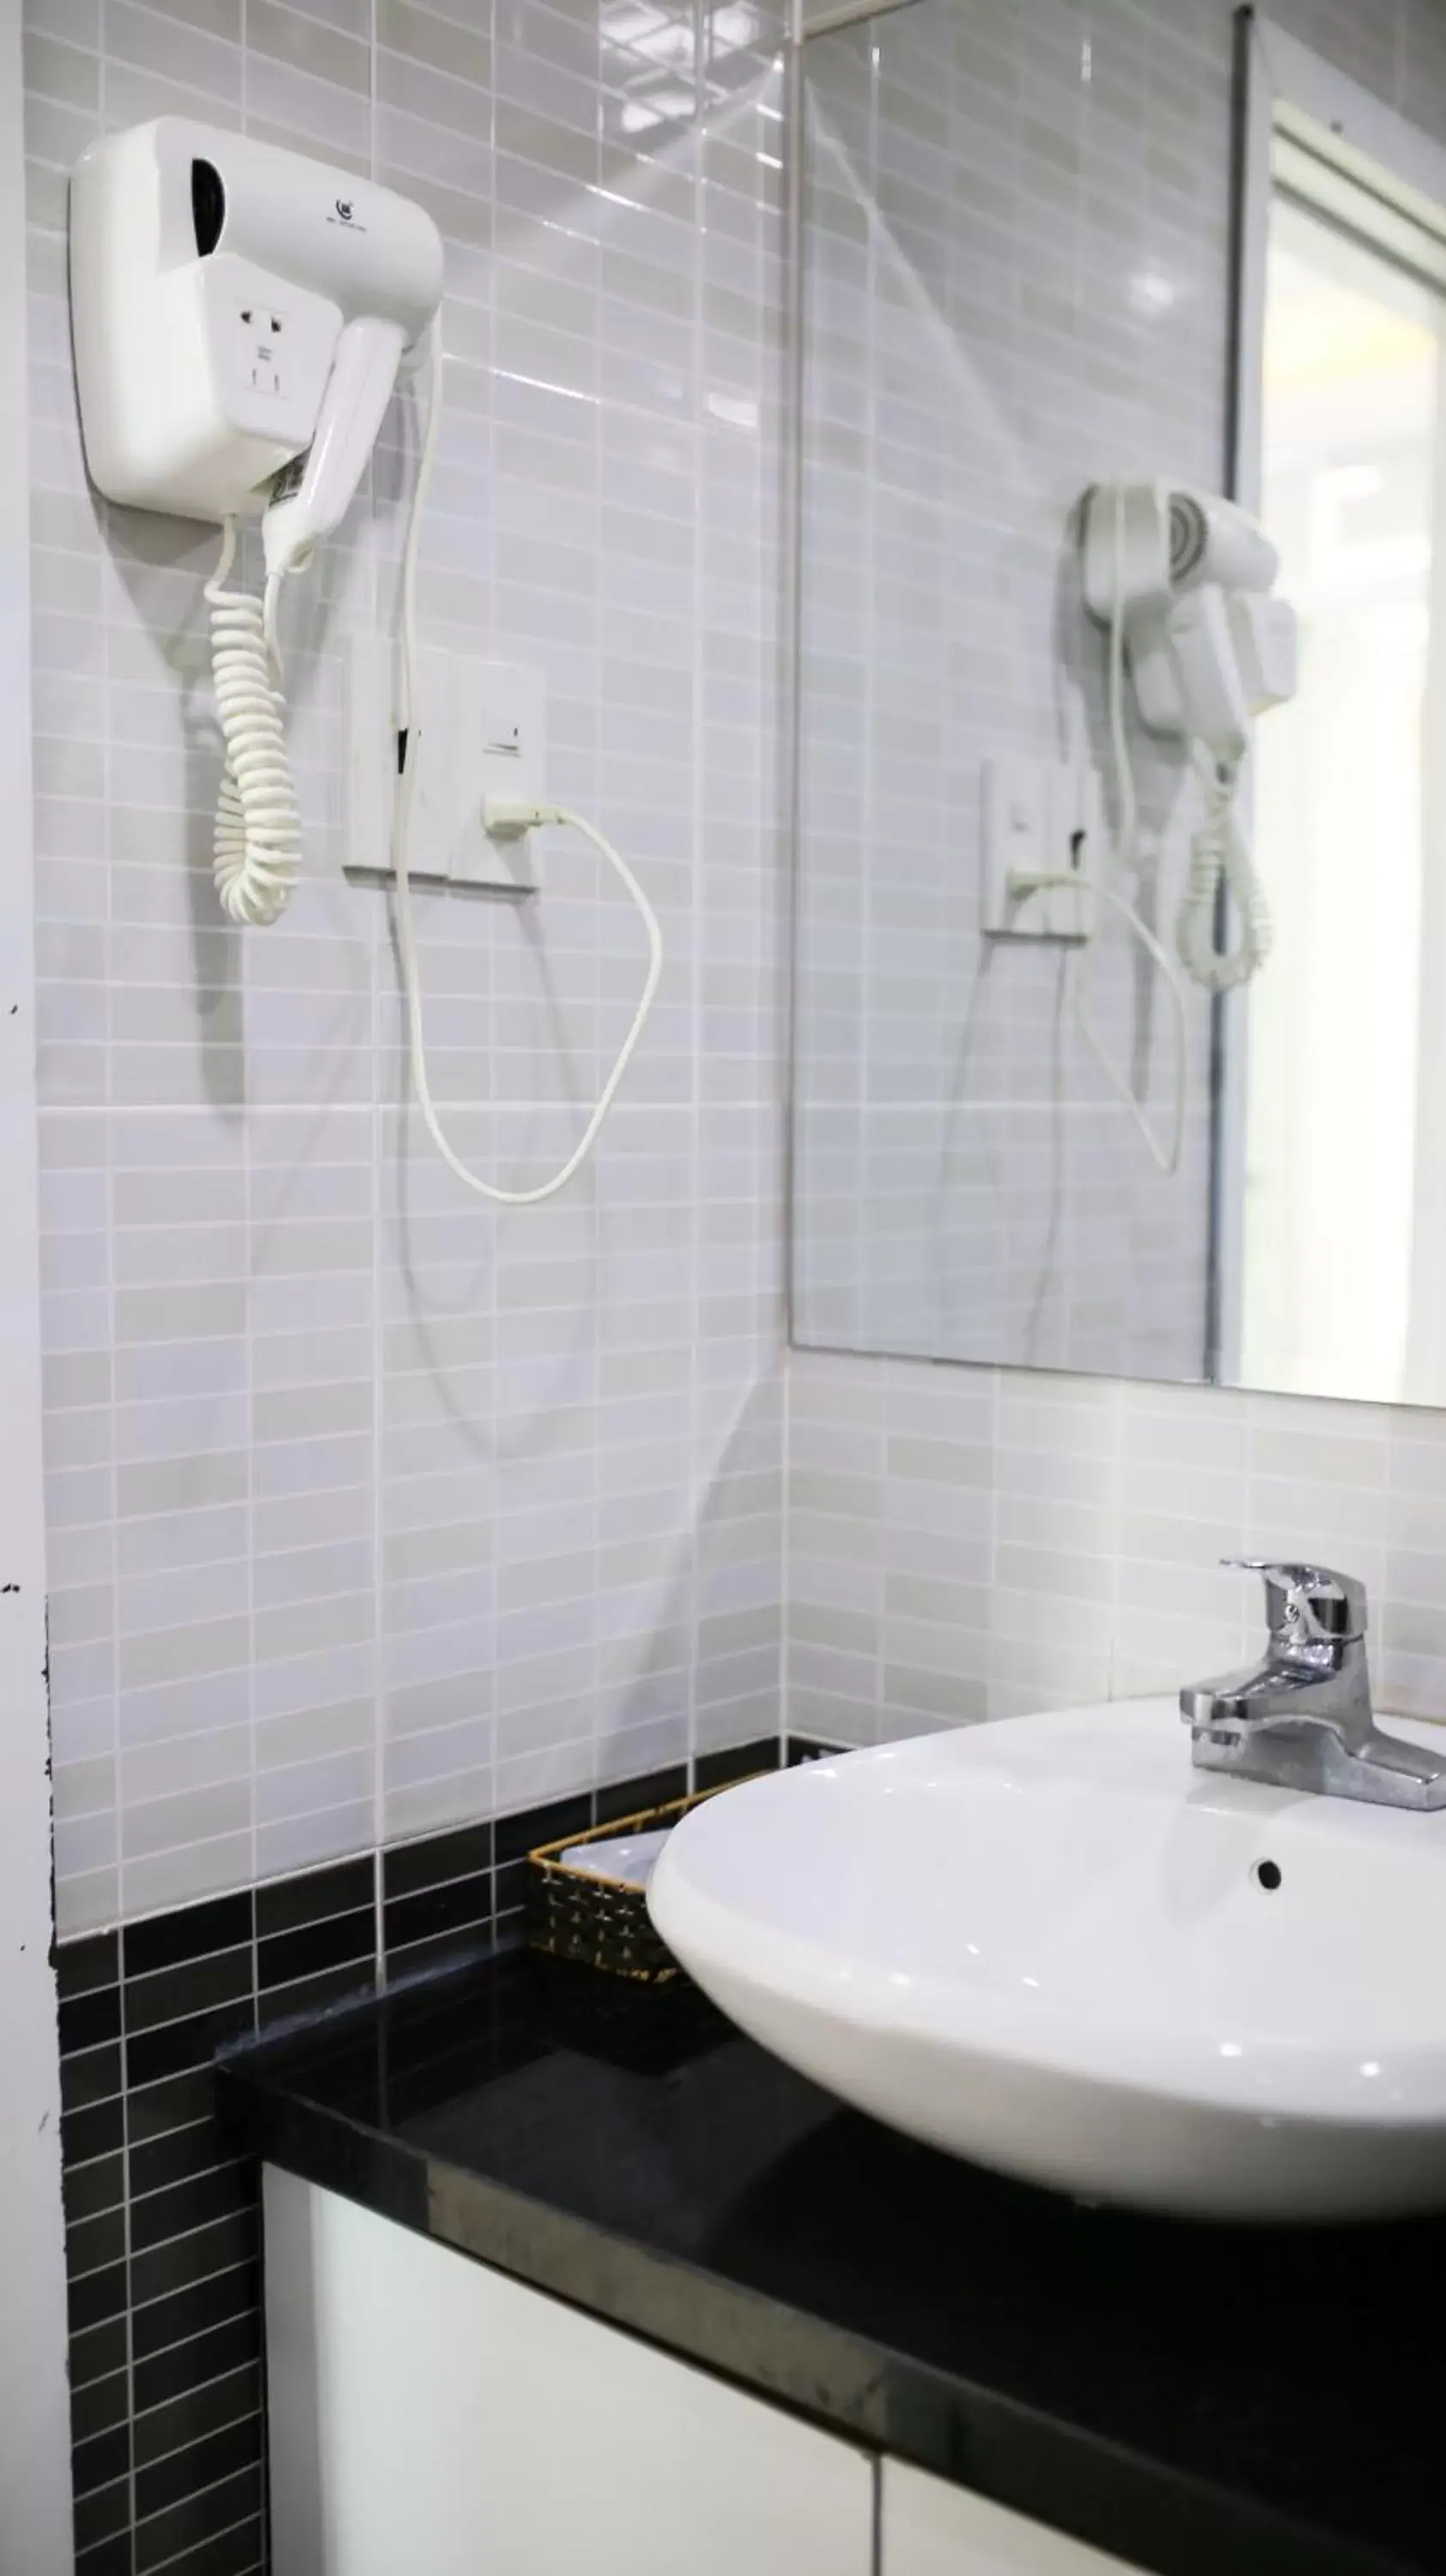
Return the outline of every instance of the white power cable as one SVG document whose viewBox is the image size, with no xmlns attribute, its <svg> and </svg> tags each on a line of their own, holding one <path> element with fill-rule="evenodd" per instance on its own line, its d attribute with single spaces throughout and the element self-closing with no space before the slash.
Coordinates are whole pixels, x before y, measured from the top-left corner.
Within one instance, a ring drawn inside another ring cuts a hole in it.
<svg viewBox="0 0 1446 2576">
<path fill-rule="evenodd" d="M 613 868 L 642 915 L 650 956 L 640 1001 L 606 1082 L 573 1151 L 552 1178 L 532 1188 L 512 1190 L 493 1184 L 473 1173 L 450 1144 L 438 1120 L 427 1075 L 421 991 L 412 914 L 408 848 L 416 762 L 416 732 L 412 722 L 416 651 L 415 584 L 422 514 L 433 466 L 440 418 L 443 357 L 439 326 L 433 323 L 428 376 L 427 412 L 403 548 L 399 642 L 397 723 L 402 749 L 393 820 L 393 862 L 396 876 L 398 948 L 405 1002 L 412 1080 L 428 1133 L 444 1162 L 467 1187 L 492 1202 L 517 1206 L 536 1204 L 561 1190 L 581 1166 L 591 1149 L 633 1055 L 652 1006 L 661 971 L 663 951 L 659 924 L 643 889 L 622 856 L 593 824 L 567 807 L 488 799 L 483 820 L 488 831 L 512 835 L 535 825 L 560 824 L 581 833 Z"/>
<path fill-rule="evenodd" d="M 269 924 L 284 910 L 296 880 L 300 854 L 300 817 L 284 730 L 285 706 L 275 640 L 276 582 L 267 583 L 264 600 L 225 586 L 238 546 L 236 518 L 225 518 L 221 554 L 204 594 L 210 606 L 214 689 L 225 749 L 225 766 L 218 798 L 213 847 L 213 872 L 220 902 L 231 919 L 246 924 Z"/>
<path fill-rule="evenodd" d="M 1247 982 L 1265 960 L 1272 942 L 1272 925 L 1262 883 L 1235 821 L 1238 768 L 1215 762 L 1206 746 L 1197 744 L 1195 756 L 1205 801 L 1204 818 L 1192 836 L 1189 867 L 1176 924 L 1177 951 L 1193 979 L 1210 993 L 1221 993 Z M 1219 890 L 1223 881 L 1234 899 L 1240 926 L 1236 944 L 1221 951 L 1214 942 Z"/>
<path fill-rule="evenodd" d="M 1076 1014 L 1080 1028 L 1102 1068 L 1133 1113 L 1136 1124 L 1161 1172 L 1169 1176 L 1178 1168 L 1182 1147 L 1188 1084 L 1187 1029 L 1184 997 L 1177 972 L 1163 947 L 1135 907 L 1115 889 L 1103 882 L 1069 871 L 1015 871 L 1008 878 L 1010 899 L 1021 900 L 1038 893 L 1064 888 L 1087 898 L 1102 897 L 1124 920 L 1136 938 L 1160 968 L 1175 1005 L 1174 1024 L 1175 1105 L 1169 1146 L 1161 1148 L 1134 1094 L 1098 1043 L 1076 995 Z"/>
</svg>

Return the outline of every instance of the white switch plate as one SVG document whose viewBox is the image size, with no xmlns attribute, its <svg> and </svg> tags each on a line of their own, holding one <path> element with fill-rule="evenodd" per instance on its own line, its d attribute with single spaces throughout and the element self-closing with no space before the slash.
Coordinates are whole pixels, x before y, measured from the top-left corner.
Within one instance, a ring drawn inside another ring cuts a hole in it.
<svg viewBox="0 0 1446 2576">
<path fill-rule="evenodd" d="M 483 830 L 482 808 L 488 795 L 536 803 L 545 793 L 545 685 L 542 673 L 428 645 L 418 650 L 409 759 L 416 759 L 408 859 L 412 877 L 521 894 L 535 890 L 527 835 L 496 841 Z M 394 722 L 394 649 L 387 638 L 354 637 L 349 654 L 346 868 L 385 878 L 392 876 L 391 824 L 396 785 L 396 736 Z"/>
<path fill-rule="evenodd" d="M 1025 940 L 1078 942 L 1089 933 L 1087 894 L 1056 888 L 1016 901 L 1009 893 L 1009 879 L 1017 873 L 1063 873 L 1071 868 L 1075 834 L 1084 834 L 1079 863 L 1086 878 L 1101 866 L 1102 804 L 1098 774 L 1087 766 L 1010 757 L 990 759 L 983 764 L 981 832 L 981 927 L 985 935 Z"/>
</svg>

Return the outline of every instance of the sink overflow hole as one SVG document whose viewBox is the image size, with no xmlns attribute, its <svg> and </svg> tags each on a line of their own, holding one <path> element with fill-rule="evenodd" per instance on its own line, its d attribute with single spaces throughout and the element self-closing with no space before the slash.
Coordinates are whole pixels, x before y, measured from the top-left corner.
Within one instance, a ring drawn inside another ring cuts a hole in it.
<svg viewBox="0 0 1446 2576">
<path fill-rule="evenodd" d="M 1279 1888 L 1282 1882 L 1282 1872 L 1280 1866 L 1271 1859 L 1263 1859 L 1255 1864 L 1252 1874 L 1260 1887 L 1267 1891 L 1273 1891 Z"/>
</svg>

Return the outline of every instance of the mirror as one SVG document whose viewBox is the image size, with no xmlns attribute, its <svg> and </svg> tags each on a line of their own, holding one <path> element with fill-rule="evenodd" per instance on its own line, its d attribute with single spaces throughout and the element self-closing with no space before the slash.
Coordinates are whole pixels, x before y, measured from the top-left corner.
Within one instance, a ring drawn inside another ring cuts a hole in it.
<svg viewBox="0 0 1446 2576">
<path fill-rule="evenodd" d="M 1217 83 L 1148 89 L 1130 31 L 1086 33 L 1069 0 L 917 0 L 806 38 L 801 53 L 793 1318 L 800 1345 L 1437 1404 L 1446 1402 L 1446 1009 L 1446 543 L 1437 543 L 1446 310 L 1446 152 L 1264 20 L 1221 16 Z"/>
</svg>

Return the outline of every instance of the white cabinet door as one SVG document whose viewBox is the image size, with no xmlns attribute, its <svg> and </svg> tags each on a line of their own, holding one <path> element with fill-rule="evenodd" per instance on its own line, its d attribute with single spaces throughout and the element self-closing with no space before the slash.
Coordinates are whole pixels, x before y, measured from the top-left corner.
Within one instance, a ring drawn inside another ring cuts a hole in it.
<svg viewBox="0 0 1446 2576">
<path fill-rule="evenodd" d="M 1141 2576 L 1119 2560 L 955 2486 L 894 2460 L 882 2465 L 882 2550 L 880 2576 Z"/>
<path fill-rule="evenodd" d="M 603 2576 L 873 2576 L 874 2464 L 866 2454 L 497 2272 L 271 2168 L 265 2174 L 267 2340 L 274 2576 Z"/>
</svg>

